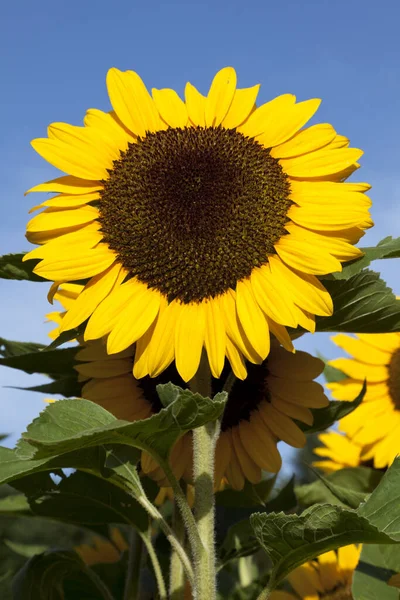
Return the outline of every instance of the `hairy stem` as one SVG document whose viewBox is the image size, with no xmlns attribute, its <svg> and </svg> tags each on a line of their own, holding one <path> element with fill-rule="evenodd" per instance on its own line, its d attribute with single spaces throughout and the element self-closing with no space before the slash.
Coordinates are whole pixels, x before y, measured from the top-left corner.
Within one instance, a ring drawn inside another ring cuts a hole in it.
<svg viewBox="0 0 400 600">
<path fill-rule="evenodd" d="M 193 459 L 195 498 L 194 513 L 198 531 L 202 544 L 200 552 L 194 556 L 196 600 L 216 600 L 216 561 L 214 535 L 215 520 L 214 483 L 214 464 L 215 448 L 220 430 L 220 421 L 205 424 L 193 431 Z M 211 397 L 211 375 L 207 359 L 204 354 L 196 377 L 190 383 L 191 390 L 204 396 Z"/>
<path fill-rule="evenodd" d="M 189 581 L 193 582 L 194 578 L 192 566 L 188 556 L 185 550 L 169 525 L 155 506 L 144 496 L 140 496 L 137 500 L 154 520 L 156 521 L 166 536 L 172 547 L 180 559 L 188 577 Z"/>
<path fill-rule="evenodd" d="M 130 537 L 129 552 L 127 569 L 124 592 L 123 600 L 134 600 L 138 597 L 140 578 L 140 573 L 143 549 L 143 543 L 142 539 L 132 527 Z"/>
<path fill-rule="evenodd" d="M 182 562 L 173 548 L 172 550 L 170 564 L 170 577 L 169 588 L 170 600 L 184 600 L 186 579 Z M 173 529 L 178 540 L 184 548 L 185 540 L 185 527 L 179 508 L 174 500 L 173 525 Z"/>
<path fill-rule="evenodd" d="M 159 596 L 159 600 L 167 600 L 168 598 L 167 592 L 161 568 L 160 564 L 158 560 L 157 555 L 151 541 L 150 536 L 146 534 L 141 535 L 144 544 L 145 544 L 150 560 L 152 564 L 157 584 Z"/>
</svg>

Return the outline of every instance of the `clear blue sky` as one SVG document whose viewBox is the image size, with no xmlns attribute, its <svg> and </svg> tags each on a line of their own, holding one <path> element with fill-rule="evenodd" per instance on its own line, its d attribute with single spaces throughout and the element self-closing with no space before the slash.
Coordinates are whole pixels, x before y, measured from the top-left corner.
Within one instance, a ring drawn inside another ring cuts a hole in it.
<svg viewBox="0 0 400 600">
<path fill-rule="evenodd" d="M 88 0 L 66 2 L 15 0 L 2 6 L 0 28 L 1 100 L 1 128 L 0 145 L 2 174 L 0 253 L 16 252 L 30 248 L 24 237 L 28 210 L 39 197 L 23 197 L 24 191 L 33 185 L 56 176 L 57 172 L 34 153 L 29 143 L 32 138 L 46 136 L 46 126 L 53 120 L 81 124 L 86 108 L 109 109 L 105 80 L 106 70 L 111 67 L 137 70 L 149 87 L 171 87 L 181 92 L 188 79 L 206 93 L 213 74 L 223 66 L 233 65 L 238 73 L 240 88 L 262 82 L 260 101 L 285 92 L 295 93 L 299 99 L 321 97 L 323 102 L 317 116 L 319 122 L 331 122 L 338 132 L 350 137 L 353 145 L 366 151 L 357 177 L 372 183 L 373 213 L 376 225 L 362 242 L 372 244 L 387 235 L 399 236 L 400 94 L 398 25 L 400 18 L 400 4 L 395 0 L 314 0 L 173 2 L 155 0 L 151 2 Z M 44 315 L 49 308 L 45 299 L 48 285 L 1 281 L 0 337 L 45 342 L 48 327 L 43 325 Z M 10 444 L 43 406 L 42 395 L 2 389 L 0 432 L 13 433 Z M 0 367 L 0 386 L 33 385 L 42 379 Z M 318 348 L 331 357 L 336 349 L 321 335 L 303 337 L 301 345 L 312 351 Z M 375 264 L 396 292 L 400 292 L 397 263 L 385 264 Z"/>
</svg>

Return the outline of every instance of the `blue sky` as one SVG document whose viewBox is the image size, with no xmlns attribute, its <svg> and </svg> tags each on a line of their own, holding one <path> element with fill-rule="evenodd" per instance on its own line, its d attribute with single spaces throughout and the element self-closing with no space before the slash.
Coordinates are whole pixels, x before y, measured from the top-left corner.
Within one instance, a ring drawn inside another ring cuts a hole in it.
<svg viewBox="0 0 400 600">
<path fill-rule="evenodd" d="M 399 147 L 400 48 L 398 41 L 399 3 L 393 0 L 380 3 L 370 0 L 283 0 L 184 2 L 153 1 L 149 2 L 89 0 L 67 2 L 15 0 L 1 8 L 0 59 L 2 80 L 0 145 L 2 178 L 0 253 L 16 252 L 30 248 L 24 237 L 28 211 L 37 198 L 23 196 L 26 189 L 58 173 L 33 152 L 29 143 L 32 138 L 45 136 L 47 124 L 56 120 L 80 125 L 86 108 L 109 109 L 105 85 L 105 73 L 111 67 L 137 70 L 149 87 L 172 87 L 181 93 L 187 80 L 206 92 L 213 74 L 222 66 L 231 65 L 237 69 L 240 88 L 261 83 L 260 102 L 285 92 L 295 93 L 300 100 L 320 96 L 323 102 L 317 116 L 318 122 L 329 122 L 365 151 L 358 179 L 372 183 L 373 215 L 376 225 L 364 239 L 362 243 L 373 244 L 386 235 L 398 236 L 400 218 Z M 50 310 L 46 300 L 47 285 L 0 281 L 1 288 L 0 337 L 47 342 L 43 315 Z M 44 405 L 41 395 L 3 388 L 0 430 L 11 434 L 10 444 Z M 0 367 L 0 386 L 34 385 L 42 379 Z M 298 345 L 312 351 L 319 349 L 327 356 L 338 354 L 325 335 L 304 336 Z M 400 292 L 397 261 L 374 263 L 396 292 Z"/>
</svg>

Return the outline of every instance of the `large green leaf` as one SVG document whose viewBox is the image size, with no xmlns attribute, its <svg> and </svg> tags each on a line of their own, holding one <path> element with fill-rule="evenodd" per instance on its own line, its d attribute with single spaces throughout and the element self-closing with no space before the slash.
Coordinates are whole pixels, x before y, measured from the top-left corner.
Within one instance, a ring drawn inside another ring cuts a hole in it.
<svg viewBox="0 0 400 600">
<path fill-rule="evenodd" d="M 30 500 L 31 510 L 39 516 L 54 518 L 71 524 L 90 527 L 107 524 L 122 523 L 131 525 L 142 531 L 147 531 L 149 523 L 147 513 L 127 492 L 116 486 L 112 482 L 81 471 L 77 471 L 63 480 L 56 486 L 42 495 L 38 495 Z"/>
<path fill-rule="evenodd" d="M 167 459 L 170 448 L 183 433 L 220 417 L 223 411 L 227 394 L 219 394 L 213 400 L 182 390 L 182 394 L 166 408 L 149 418 L 134 423 L 118 420 L 103 408 L 87 400 L 60 400 L 48 406 L 29 426 L 18 447 L 18 452 L 21 458 L 47 458 L 87 447 L 109 444 L 123 444 L 146 450 Z"/>
<path fill-rule="evenodd" d="M 0 358 L 0 364 L 5 366 L 24 371 L 29 374 L 35 373 L 44 374 L 55 376 L 66 375 L 70 375 L 73 370 L 73 366 L 75 362 L 74 358 L 77 351 L 77 347 L 72 347 L 59 350 L 43 350 L 31 352 L 26 352 L 22 354 Z"/>
<path fill-rule="evenodd" d="M 353 577 L 352 593 L 354 600 L 399 600 L 400 596 L 400 591 L 387 583 L 393 574 L 400 573 L 400 551 L 394 552 L 393 545 L 369 545 L 363 547 L 359 563 Z"/>
<path fill-rule="evenodd" d="M 382 472 L 366 467 L 358 467 L 354 468 L 345 468 L 334 472 L 321 479 L 318 479 L 312 483 L 295 487 L 295 493 L 299 501 L 302 506 L 309 506 L 316 503 L 320 503 L 343 504 L 340 499 L 340 494 L 349 493 L 356 503 L 359 499 L 358 505 L 369 494 L 376 488 L 383 476 Z M 346 498 L 342 495 L 343 500 Z"/>
<path fill-rule="evenodd" d="M 96 584 L 92 573 L 75 552 L 60 551 L 56 552 L 48 552 L 35 556 L 28 561 L 15 577 L 13 585 L 13 600 L 66 600 L 64 589 L 64 581 L 68 578 L 79 579 L 81 597 L 86 599 L 107 598 L 106 594 L 101 594 L 102 587 L 96 589 Z"/>
<path fill-rule="evenodd" d="M 383 239 L 374 247 L 364 247 L 360 248 L 365 255 L 358 259 L 345 264 L 342 271 L 334 274 L 335 279 L 347 279 L 357 274 L 369 265 L 373 260 L 392 258 L 400 258 L 400 238 L 393 238 L 390 236 Z"/>
<path fill-rule="evenodd" d="M 12 340 L 8 340 L 4 338 L 0 338 L 0 356 L 5 358 L 38 352 L 46 347 L 42 344 L 30 342 L 21 342 Z"/>
<path fill-rule="evenodd" d="M 352 510 L 328 504 L 313 505 L 300 515 L 286 515 L 282 513 L 256 513 L 249 518 L 257 539 L 269 556 L 273 564 L 269 588 L 270 590 L 293 569 L 320 554 L 336 548 L 354 543 L 389 544 L 400 543 L 400 512 L 399 507 L 400 489 L 399 485 L 400 471 L 400 457 L 393 464 L 384 476 L 381 482 L 365 503 L 356 510 Z"/>
<path fill-rule="evenodd" d="M 369 270 L 365 270 L 345 280 L 323 280 L 324 285 L 331 294 L 334 305 L 334 311 L 331 317 L 317 317 L 317 331 L 322 332 L 337 331 L 357 333 L 379 333 L 400 331 L 400 301 L 397 301 L 392 291 L 380 277 L 378 273 Z"/>
<path fill-rule="evenodd" d="M 11 254 L 0 256 L 0 278 L 18 280 L 25 280 L 39 282 L 49 281 L 32 272 L 39 261 L 37 260 L 30 260 L 26 262 L 22 262 L 22 260 L 25 255 L 24 253 L 20 253 L 16 254 Z"/>
</svg>

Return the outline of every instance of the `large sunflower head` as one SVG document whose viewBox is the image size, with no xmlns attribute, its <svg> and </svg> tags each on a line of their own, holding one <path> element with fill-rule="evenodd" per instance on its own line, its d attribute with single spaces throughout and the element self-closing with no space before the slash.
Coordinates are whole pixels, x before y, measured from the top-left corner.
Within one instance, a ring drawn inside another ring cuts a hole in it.
<svg viewBox="0 0 400 600">
<path fill-rule="evenodd" d="M 282 591 L 273 591 L 269 600 L 352 600 L 353 596 L 351 590 L 353 575 L 361 554 L 361 546 L 349 545 L 321 555 L 317 558 L 302 565 L 290 573 L 288 577 L 293 593 Z"/>
<path fill-rule="evenodd" d="M 291 354 L 273 342 L 269 357 L 260 365 L 250 365 L 248 376 L 244 381 L 238 380 L 233 384 L 221 425 L 221 434 L 217 443 L 215 472 L 216 486 L 225 478 L 234 489 L 242 489 L 246 479 L 255 484 L 261 480 L 262 470 L 275 473 L 281 468 L 281 458 L 276 444 L 281 440 L 297 448 L 302 447 L 306 441 L 304 433 L 295 421 L 311 425 L 314 419 L 310 408 L 319 408 L 327 405 L 328 401 L 321 385 L 312 380 L 323 371 L 323 362 L 301 351 Z M 101 405 L 119 418 L 130 420 L 144 419 L 159 411 L 162 406 L 156 391 L 157 384 L 171 381 L 184 387 L 185 383 L 172 365 L 156 378 L 146 376 L 138 380 L 132 374 L 133 352 L 131 348 L 116 355 L 107 355 L 105 344 L 97 340 L 86 344 L 75 356 L 79 362 L 76 367 L 83 383 L 82 396 Z M 175 444 L 170 456 L 171 465 L 177 478 L 183 477 L 189 483 L 192 477 L 192 436 L 188 432 Z M 160 486 L 168 486 L 168 482 L 159 466 L 149 455 L 143 452 L 141 464 L 143 471 L 157 481 Z M 213 393 L 219 392 L 228 373 L 224 370 L 221 379 L 213 379 Z"/>
<path fill-rule="evenodd" d="M 48 129 L 48 137 L 31 142 L 38 154 L 68 174 L 30 189 L 58 194 L 38 206 L 44 210 L 28 223 L 27 239 L 41 246 L 25 257 L 41 259 L 34 272 L 54 282 L 85 281 L 83 291 L 68 310 L 61 327 L 66 331 L 86 322 L 86 341 L 108 335 L 107 351 L 113 355 L 136 343 L 135 376 L 157 376 L 175 360 L 180 376 L 187 382 L 196 372 L 204 346 L 214 378 L 221 375 L 226 355 L 238 376 L 245 376 L 243 357 L 254 363 L 261 363 L 269 353 L 271 332 L 289 349 L 291 343 L 284 326 L 314 329 L 314 315 L 330 315 L 333 302 L 316 276 L 341 270 L 341 263 L 361 255 L 354 245 L 372 222 L 369 216 L 368 184 L 343 182 L 358 166 L 361 150 L 349 148 L 349 141 L 326 123 L 302 129 L 321 103 L 315 99 L 297 103 L 294 95 L 285 94 L 256 107 L 259 86 L 237 89 L 235 69 L 228 67 L 217 73 L 206 97 L 188 82 L 183 101 L 172 89 L 153 89 L 151 96 L 136 72 L 111 69 L 106 77 L 112 111 L 88 110 L 83 128 L 55 122 Z"/>
<path fill-rule="evenodd" d="M 350 354 L 353 358 L 338 358 L 329 363 L 349 377 L 338 382 L 327 384 L 334 398 L 340 400 L 352 400 L 360 391 L 364 380 L 367 379 L 367 391 L 360 406 L 340 422 L 340 429 L 356 444 L 362 447 L 361 461 L 373 460 L 375 468 L 383 468 L 390 465 L 399 452 L 400 422 L 400 333 L 389 333 L 385 334 L 360 334 L 354 337 L 340 334 L 332 339 L 337 345 Z"/>
</svg>

